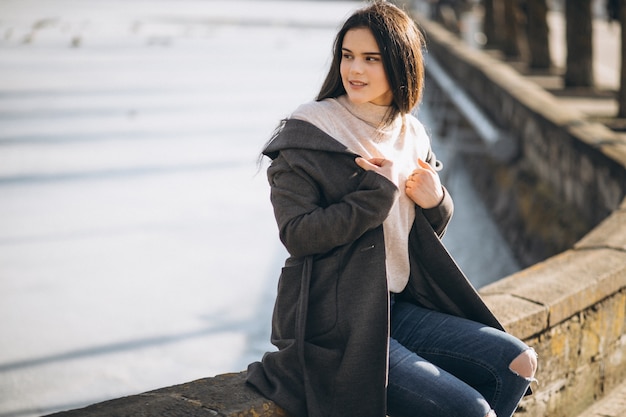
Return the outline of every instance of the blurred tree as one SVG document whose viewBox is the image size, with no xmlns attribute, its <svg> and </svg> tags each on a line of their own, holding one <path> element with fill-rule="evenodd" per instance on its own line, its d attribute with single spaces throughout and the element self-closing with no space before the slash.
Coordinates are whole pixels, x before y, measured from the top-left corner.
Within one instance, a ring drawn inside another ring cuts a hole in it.
<svg viewBox="0 0 626 417">
<path fill-rule="evenodd" d="M 547 15 L 548 9 L 546 0 L 528 0 L 526 5 L 527 19 L 527 23 L 526 28 L 527 32 L 528 46 L 530 55 L 529 64 L 530 68 L 539 69 L 549 69 L 552 65 L 549 38 L 549 29 L 547 21 Z"/>
<path fill-rule="evenodd" d="M 520 50 L 518 40 L 517 2 L 517 0 L 503 0 L 504 12 L 504 37 L 501 45 L 502 51 L 507 58 L 516 58 L 520 57 Z"/>
<path fill-rule="evenodd" d="M 498 17 L 502 15 L 498 9 L 499 3 L 497 0 L 484 0 L 483 5 L 484 9 L 483 32 L 486 38 L 486 48 L 493 48 L 497 49 L 499 46 L 499 41 L 501 37 L 499 36 L 500 30 L 499 23 L 503 20 Z"/>
<path fill-rule="evenodd" d="M 564 78 L 564 83 L 566 87 L 593 87 L 594 83 L 593 75 L 592 44 L 592 23 L 591 0 L 570 0 L 565 2 L 566 38 L 567 49 L 566 68 Z"/>
<path fill-rule="evenodd" d="M 460 14 L 462 5 L 464 2 L 460 0 L 436 0 L 432 6 L 432 16 L 434 20 L 444 25 L 449 30 L 457 34 L 460 34 Z"/>
</svg>

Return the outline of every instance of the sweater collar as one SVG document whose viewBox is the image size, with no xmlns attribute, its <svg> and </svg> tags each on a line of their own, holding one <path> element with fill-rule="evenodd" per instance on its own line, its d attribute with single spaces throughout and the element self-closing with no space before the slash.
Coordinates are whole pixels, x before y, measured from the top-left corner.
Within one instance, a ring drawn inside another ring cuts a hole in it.
<svg viewBox="0 0 626 417">
<path fill-rule="evenodd" d="M 374 104 L 369 102 L 357 104 L 353 103 L 346 94 L 337 98 L 338 103 L 342 105 L 346 110 L 359 119 L 373 127 L 381 133 L 387 133 L 394 130 L 398 123 L 401 123 L 401 117 L 396 118 L 391 125 L 383 126 L 382 124 L 391 109 L 391 106 L 383 106 Z"/>
</svg>

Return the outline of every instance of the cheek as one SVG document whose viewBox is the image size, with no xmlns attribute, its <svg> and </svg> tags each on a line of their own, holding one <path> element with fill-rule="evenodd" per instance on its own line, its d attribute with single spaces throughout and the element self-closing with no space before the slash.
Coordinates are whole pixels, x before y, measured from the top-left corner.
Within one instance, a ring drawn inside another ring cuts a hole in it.
<svg viewBox="0 0 626 417">
<path fill-rule="evenodd" d="M 349 66 L 345 65 L 342 63 L 339 68 L 341 80 L 344 87 L 345 89 L 346 85 L 346 81 L 348 77 Z"/>
<path fill-rule="evenodd" d="M 378 80 L 380 85 L 384 88 L 388 90 L 390 89 L 390 86 L 385 72 L 384 69 L 383 69 L 378 72 L 377 77 Z"/>
<path fill-rule="evenodd" d="M 339 67 L 340 75 L 342 79 L 345 79 L 347 74 L 349 70 L 349 66 L 342 60 Z"/>
</svg>

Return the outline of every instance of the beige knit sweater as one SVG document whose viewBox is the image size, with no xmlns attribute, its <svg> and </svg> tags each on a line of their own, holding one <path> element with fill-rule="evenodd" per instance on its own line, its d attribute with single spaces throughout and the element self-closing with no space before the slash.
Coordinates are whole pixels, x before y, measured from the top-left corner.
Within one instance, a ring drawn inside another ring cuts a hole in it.
<svg viewBox="0 0 626 417">
<path fill-rule="evenodd" d="M 385 241 L 387 278 L 389 290 L 393 292 L 401 292 L 407 284 L 410 270 L 408 250 L 408 238 L 415 216 L 415 205 L 404 192 L 406 179 L 417 166 L 417 158 L 426 159 L 430 146 L 430 140 L 421 123 L 412 115 L 398 116 L 390 126 L 380 128 L 389 108 L 368 103 L 355 105 L 344 95 L 336 99 L 309 102 L 298 107 L 290 117 L 308 122 L 316 126 L 354 152 L 365 158 L 381 157 L 394 161 L 394 182 L 400 191 L 399 196 L 383 225 Z"/>
</svg>

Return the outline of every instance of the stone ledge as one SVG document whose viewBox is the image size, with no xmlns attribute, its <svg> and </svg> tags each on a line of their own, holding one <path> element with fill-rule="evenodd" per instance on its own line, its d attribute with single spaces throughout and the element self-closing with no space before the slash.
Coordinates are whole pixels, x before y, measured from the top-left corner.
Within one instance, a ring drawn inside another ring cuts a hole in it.
<svg viewBox="0 0 626 417">
<path fill-rule="evenodd" d="M 556 98 L 536 83 L 523 77 L 509 65 L 481 50 L 471 48 L 461 39 L 438 24 L 417 15 L 416 20 L 426 34 L 426 41 L 429 49 L 438 57 L 437 50 L 445 50 L 447 55 L 458 61 L 463 62 L 463 66 L 446 66 L 448 71 L 452 71 L 457 79 L 464 79 L 463 73 L 468 67 L 480 72 L 490 83 L 498 85 L 501 89 L 507 92 L 526 107 L 538 113 L 544 113 L 546 109 L 550 109 L 545 116 L 554 123 L 560 125 L 566 125 L 578 122 L 584 118 L 581 112 L 560 106 Z"/>
<path fill-rule="evenodd" d="M 531 267 L 482 288 L 480 292 L 508 330 L 522 338 L 528 338 L 550 328 L 626 287 L 626 202 L 623 184 L 620 190 L 614 190 L 613 195 L 621 195 L 622 203 L 606 198 L 608 205 L 614 207 L 621 203 L 621 208 L 612 213 L 571 248 Z M 437 24 L 417 16 L 418 23 L 424 30 L 429 50 L 454 77 L 465 82 L 471 89 L 473 80 L 478 82 L 477 88 L 483 88 L 483 84 L 495 86 L 491 94 L 496 96 L 507 95 L 530 111 L 527 116 L 549 120 L 555 133 L 572 146 L 583 146 L 580 151 L 589 155 L 602 153 L 605 158 L 592 158 L 590 162 L 602 164 L 607 172 L 611 171 L 614 179 L 626 178 L 626 141 L 602 124 L 586 121 L 583 113 L 560 104 L 559 100 L 532 81 L 527 79 L 505 63 L 491 56 L 484 51 L 470 48 L 462 40 Z M 507 109 L 502 109 L 498 118 L 506 117 Z M 484 100 L 494 97 L 487 94 L 482 94 Z"/>
<path fill-rule="evenodd" d="M 602 124 L 585 120 L 585 116 L 582 112 L 562 105 L 558 99 L 533 81 L 528 79 L 521 75 L 509 65 L 481 50 L 473 49 L 467 46 L 465 42 L 438 24 L 417 16 L 418 25 L 425 31 L 429 50 L 432 45 L 433 53 L 440 58 L 438 51 L 444 49 L 447 56 L 452 57 L 457 62 L 464 62 L 459 66 L 446 66 L 446 70 L 452 72 L 457 79 L 464 79 L 464 72 L 470 68 L 474 71 L 478 71 L 490 84 L 494 84 L 532 112 L 539 115 L 591 147 L 597 149 L 626 170 L 626 139 Z"/>
<path fill-rule="evenodd" d="M 585 235 L 576 234 L 575 243 L 567 243 L 557 255 L 481 289 L 481 294 L 509 331 L 535 347 L 542 359 L 537 377 L 542 381 L 534 396 L 525 398 L 516 414 L 530 417 L 549 416 L 573 416 L 579 414 L 585 406 L 597 400 L 626 375 L 626 314 L 626 139 L 603 125 L 587 119 L 581 111 L 570 107 L 506 64 L 483 51 L 472 49 L 460 39 L 437 24 L 418 17 L 418 22 L 424 30 L 429 51 L 451 76 L 467 87 L 468 92 L 499 127 L 517 134 L 511 136 L 519 142 L 525 168 L 537 173 L 539 178 L 551 187 L 552 192 L 578 212 L 589 230 Z M 540 231 L 550 233 L 549 228 Z"/>
<path fill-rule="evenodd" d="M 64 417 L 182 417 L 290 417 L 284 410 L 271 401 L 263 397 L 253 388 L 245 383 L 246 372 L 219 375 L 212 378 L 205 378 L 187 383 L 173 386 L 135 395 L 103 402 L 80 409 L 56 413 L 49 416 Z"/>
<path fill-rule="evenodd" d="M 486 303 L 499 319 L 507 331 L 522 339 L 527 339 L 541 332 L 546 329 L 549 317 L 549 308 L 534 301 L 526 300 L 515 295 L 504 293 L 485 293 L 481 290 L 481 294 Z"/>
<path fill-rule="evenodd" d="M 512 132 L 511 137 L 516 139 L 526 158 L 527 168 L 534 170 L 539 174 L 539 178 L 554 187 L 558 195 L 565 198 L 591 225 L 597 224 L 615 209 L 626 193 L 626 139 L 612 131 L 605 125 L 587 119 L 582 112 L 565 104 L 533 81 L 519 73 L 505 62 L 482 50 L 471 48 L 461 39 L 447 31 L 440 25 L 417 15 L 418 24 L 424 29 L 429 54 L 433 56 L 450 75 L 464 84 L 469 94 L 500 128 Z M 575 182 L 590 194 L 597 193 L 593 198 L 584 198 L 573 186 Z M 564 149 L 569 149 L 560 161 L 549 160 Z M 577 165 L 582 169 L 565 174 L 561 171 L 569 169 L 567 165 Z M 598 168 L 591 177 L 585 168 L 591 166 Z M 570 174 L 572 178 L 566 181 L 563 176 Z M 540 137 L 550 138 L 541 142 Z"/>
<path fill-rule="evenodd" d="M 619 209 L 601 223 L 594 229 L 579 241 L 574 247 L 576 249 L 608 248 L 623 251 L 626 255 L 626 199 L 624 199 Z"/>
<path fill-rule="evenodd" d="M 526 269 L 482 288 L 480 292 L 485 298 L 487 303 L 503 321 L 508 330 L 522 339 L 528 338 L 561 322 L 606 298 L 626 287 L 626 211 L 618 210 L 581 240 L 574 249 L 566 251 Z"/>
</svg>

